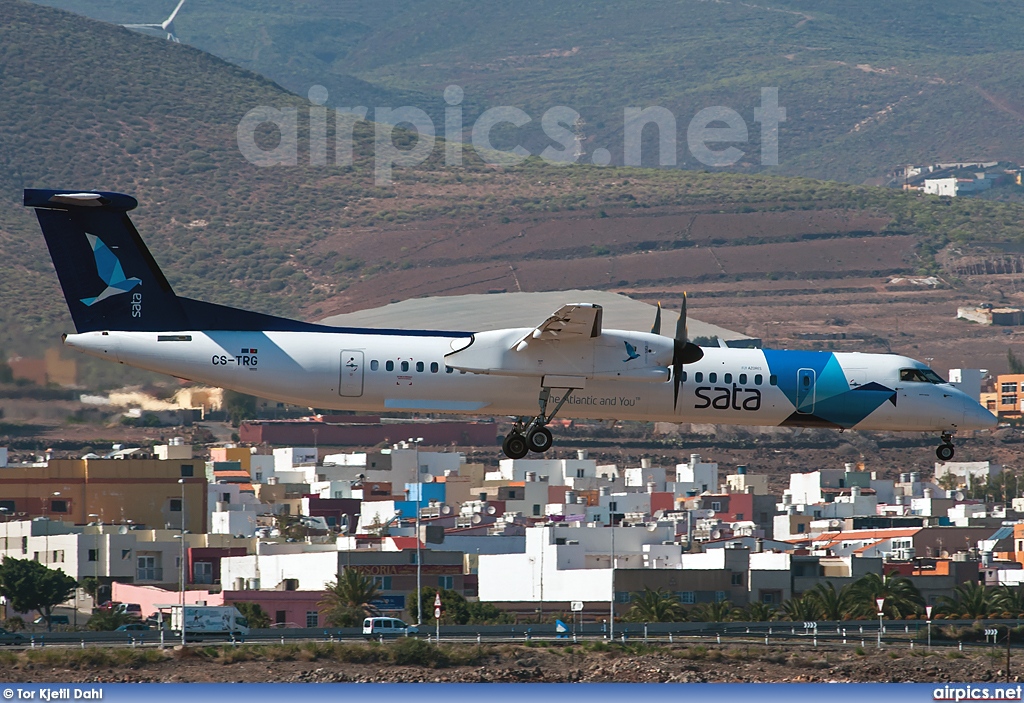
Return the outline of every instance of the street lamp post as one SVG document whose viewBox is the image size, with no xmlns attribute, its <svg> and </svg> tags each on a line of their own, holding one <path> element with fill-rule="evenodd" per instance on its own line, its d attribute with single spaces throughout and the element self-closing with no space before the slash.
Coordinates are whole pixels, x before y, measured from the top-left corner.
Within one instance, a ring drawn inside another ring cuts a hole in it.
<svg viewBox="0 0 1024 703">
<path fill-rule="evenodd" d="M 614 619 L 615 615 L 614 610 L 616 593 L 615 588 L 615 532 L 614 515 L 612 511 L 609 512 L 609 524 L 611 532 L 611 553 L 610 557 L 611 575 L 611 591 L 609 611 L 609 643 L 613 641 L 614 637 Z"/>
<path fill-rule="evenodd" d="M 422 597 L 421 564 L 420 525 L 420 507 L 422 500 L 422 490 L 423 483 L 420 475 L 419 454 L 419 446 L 423 439 L 422 437 L 413 439 L 411 437 L 408 441 L 412 442 L 415 448 L 415 454 L 417 490 L 415 510 L 416 552 L 416 562 L 417 566 L 416 577 L 417 609 L 417 627 L 421 626 L 422 614 Z"/>
<path fill-rule="evenodd" d="M 185 605 L 185 479 L 182 478 L 177 481 L 181 486 L 181 528 L 179 537 L 180 539 L 180 618 L 179 622 L 181 633 L 181 644 L 184 648 L 186 641 L 185 628 L 186 630 Z"/>
</svg>

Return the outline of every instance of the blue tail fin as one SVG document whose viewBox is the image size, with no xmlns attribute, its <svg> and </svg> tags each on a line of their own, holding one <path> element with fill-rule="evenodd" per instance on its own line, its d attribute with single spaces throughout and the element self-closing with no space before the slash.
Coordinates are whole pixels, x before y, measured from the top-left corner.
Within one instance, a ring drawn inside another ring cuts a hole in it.
<svg viewBox="0 0 1024 703">
<path fill-rule="evenodd" d="M 273 331 L 338 331 L 334 328 L 179 297 L 174 293 L 127 214 L 139 204 L 133 197 L 118 193 L 31 189 L 24 191 L 24 206 L 34 207 L 77 332 L 104 331 L 252 330 Z"/>
<path fill-rule="evenodd" d="M 104 330 L 151 331 L 184 329 L 188 327 L 187 318 L 180 302 L 149 252 L 127 214 L 138 202 L 130 196 L 114 193 L 101 193 L 54 190 L 25 190 L 24 205 L 34 207 L 77 332 Z"/>
</svg>

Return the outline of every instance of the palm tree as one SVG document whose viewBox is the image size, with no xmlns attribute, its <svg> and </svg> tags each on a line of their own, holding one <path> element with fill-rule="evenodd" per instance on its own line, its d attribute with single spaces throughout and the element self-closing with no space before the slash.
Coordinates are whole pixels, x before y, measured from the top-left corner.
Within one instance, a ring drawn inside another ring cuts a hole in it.
<svg viewBox="0 0 1024 703">
<path fill-rule="evenodd" d="M 758 601 L 756 601 L 749 604 L 746 608 L 741 611 L 741 617 L 748 622 L 766 622 L 772 620 L 777 610 L 771 605 Z"/>
<path fill-rule="evenodd" d="M 939 612 L 965 619 L 978 619 L 987 617 L 1001 608 L 997 601 L 998 594 L 975 582 L 966 582 L 954 588 L 952 596 L 941 596 L 939 600 Z"/>
<path fill-rule="evenodd" d="M 996 605 L 998 610 L 1009 615 L 1011 617 L 1020 617 L 1024 612 L 1024 594 L 1021 590 L 1004 585 L 997 588 L 992 595 L 993 601 Z"/>
<path fill-rule="evenodd" d="M 806 596 L 795 596 L 790 599 L 783 602 L 780 609 L 776 614 L 778 619 L 797 622 L 818 620 L 819 607 L 814 598 Z"/>
<path fill-rule="evenodd" d="M 910 580 L 893 571 L 884 577 L 873 573 L 866 575 L 849 585 L 849 596 L 853 614 L 871 617 L 877 614 L 877 598 L 884 598 L 882 610 L 886 617 L 893 619 L 901 619 L 911 614 L 919 612 L 924 607 L 924 601 L 918 590 Z"/>
<path fill-rule="evenodd" d="M 339 627 L 353 627 L 358 625 L 365 616 L 378 614 L 379 610 L 370 603 L 378 597 L 377 589 L 372 580 L 354 569 L 344 569 L 338 576 L 337 581 L 326 584 L 326 593 L 318 605 L 327 610 L 326 620 L 329 625 Z"/>
<path fill-rule="evenodd" d="M 625 617 L 628 621 L 639 622 L 677 622 L 686 620 L 686 613 L 679 600 L 675 595 L 661 589 L 653 590 L 646 586 L 643 592 L 633 593 L 632 598 L 632 605 Z"/>
<path fill-rule="evenodd" d="M 819 583 L 805 594 L 805 598 L 811 599 L 818 611 L 818 618 L 830 621 L 836 621 L 848 619 L 851 615 L 854 609 L 851 602 L 849 586 L 844 586 L 837 592 L 831 581 L 824 583 Z"/>
<path fill-rule="evenodd" d="M 741 611 L 733 606 L 730 601 L 725 600 L 699 604 L 689 612 L 690 620 L 697 622 L 728 622 L 737 618 Z"/>
</svg>

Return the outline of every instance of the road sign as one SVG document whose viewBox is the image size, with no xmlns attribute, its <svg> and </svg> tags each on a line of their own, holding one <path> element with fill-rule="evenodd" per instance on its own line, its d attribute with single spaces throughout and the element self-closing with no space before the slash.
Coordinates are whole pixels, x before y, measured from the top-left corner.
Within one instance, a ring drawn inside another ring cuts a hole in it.
<svg viewBox="0 0 1024 703">
<path fill-rule="evenodd" d="M 816 631 L 817 626 L 817 622 L 811 621 L 805 621 L 803 624 L 805 629 L 815 629 Z"/>
<path fill-rule="evenodd" d="M 931 616 L 933 608 L 932 604 L 925 607 L 926 611 L 926 616 L 928 620 L 931 620 Z"/>
<path fill-rule="evenodd" d="M 881 613 L 883 612 L 883 606 L 885 599 L 886 598 L 875 598 L 878 609 L 878 612 Z"/>
<path fill-rule="evenodd" d="M 434 612 L 434 617 L 439 620 L 441 616 L 441 608 L 439 607 L 435 607 Z"/>
<path fill-rule="evenodd" d="M 435 595 L 435 597 L 434 604 L 435 608 L 440 608 L 442 604 L 441 601 L 440 593 L 438 591 Z"/>
<path fill-rule="evenodd" d="M 986 637 L 990 636 L 995 637 L 998 635 L 998 629 L 994 628 L 989 628 L 984 631 Z"/>
<path fill-rule="evenodd" d="M 584 603 L 581 601 L 571 601 L 571 612 L 578 612 L 582 611 L 584 607 Z"/>
</svg>

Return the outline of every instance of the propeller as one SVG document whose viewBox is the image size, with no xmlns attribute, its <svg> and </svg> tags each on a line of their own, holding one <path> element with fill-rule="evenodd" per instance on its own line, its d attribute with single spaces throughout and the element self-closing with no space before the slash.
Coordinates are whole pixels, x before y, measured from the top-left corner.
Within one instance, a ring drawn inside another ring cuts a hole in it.
<svg viewBox="0 0 1024 703">
<path fill-rule="evenodd" d="M 674 401 L 674 408 L 677 407 L 679 393 L 682 383 L 682 365 L 698 362 L 704 356 L 703 350 L 698 346 L 688 341 L 686 296 L 684 292 L 680 313 L 675 332 L 672 363 L 672 370 Z M 652 333 L 660 334 L 661 320 L 661 308 L 659 304 Z"/>
</svg>

